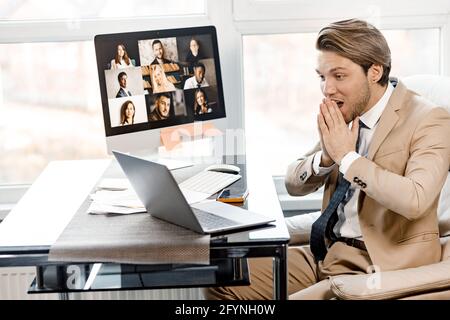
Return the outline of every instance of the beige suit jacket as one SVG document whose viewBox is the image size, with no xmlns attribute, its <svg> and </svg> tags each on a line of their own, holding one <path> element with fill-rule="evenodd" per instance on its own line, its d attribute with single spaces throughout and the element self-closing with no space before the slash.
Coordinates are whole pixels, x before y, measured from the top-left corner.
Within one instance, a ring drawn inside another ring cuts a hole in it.
<svg viewBox="0 0 450 320">
<path fill-rule="evenodd" d="M 370 145 L 368 156 L 360 158 L 353 162 L 344 177 L 355 187 L 361 190 L 358 202 L 358 214 L 362 235 L 372 262 L 382 270 L 394 270 L 434 263 L 440 260 L 441 252 L 438 227 L 437 208 L 440 193 L 448 173 L 450 160 L 450 115 L 444 108 L 440 108 L 411 91 L 399 82 L 382 114 Z M 319 143 L 314 149 L 289 166 L 286 176 L 286 188 L 291 195 L 304 195 L 315 191 L 325 184 L 322 212 L 326 207 L 335 189 L 338 175 L 338 167 L 327 176 L 314 176 L 312 165 L 314 155 L 320 148 Z"/>
</svg>

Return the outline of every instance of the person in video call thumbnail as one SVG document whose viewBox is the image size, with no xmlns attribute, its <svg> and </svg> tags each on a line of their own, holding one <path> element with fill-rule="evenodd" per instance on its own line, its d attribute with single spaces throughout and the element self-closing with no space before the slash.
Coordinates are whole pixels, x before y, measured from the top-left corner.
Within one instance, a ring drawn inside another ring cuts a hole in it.
<svg viewBox="0 0 450 320">
<path fill-rule="evenodd" d="M 173 91 L 175 90 L 175 88 L 174 84 L 169 81 L 165 75 L 165 74 L 160 64 L 150 65 L 151 76 L 153 89 L 153 93 L 157 93 Z"/>
<path fill-rule="evenodd" d="M 130 100 L 126 100 L 122 105 L 120 111 L 120 124 L 123 125 L 127 125 L 134 124 L 135 108 L 134 103 Z"/>
<path fill-rule="evenodd" d="M 206 69 L 204 64 L 199 62 L 194 65 L 194 76 L 191 77 L 187 79 L 184 85 L 184 89 L 192 89 L 209 86 L 209 85 L 205 77 Z"/>
<path fill-rule="evenodd" d="M 152 47 L 155 58 L 151 64 L 152 65 L 158 64 L 162 64 L 171 63 L 172 61 L 165 58 L 164 57 L 164 48 L 161 41 L 159 40 L 154 40 L 152 43 Z"/>
<path fill-rule="evenodd" d="M 164 120 L 169 118 L 171 99 L 171 97 L 169 93 L 161 93 L 156 96 L 155 101 L 155 106 L 152 112 L 150 113 L 149 118 L 150 121 L 155 121 Z"/>
<path fill-rule="evenodd" d="M 131 92 L 126 89 L 127 83 L 127 74 L 124 72 L 120 72 L 118 75 L 118 80 L 120 87 L 120 88 L 116 96 L 116 98 L 131 96 L 132 96 Z"/>
<path fill-rule="evenodd" d="M 195 100 L 194 105 L 194 113 L 195 115 L 199 115 L 212 112 L 212 108 L 209 105 L 209 103 L 205 91 L 199 88 L 195 91 L 194 96 Z"/>
<path fill-rule="evenodd" d="M 111 65 L 111 69 L 121 69 L 133 66 L 132 62 L 128 55 L 125 47 L 122 43 L 117 46 L 117 51 L 114 59 L 112 59 L 110 65 Z"/>
<path fill-rule="evenodd" d="M 186 57 L 186 62 L 188 63 L 190 71 L 193 71 L 193 66 L 197 63 L 198 63 L 200 56 L 200 44 L 198 40 L 192 37 L 189 43 L 189 52 Z"/>
</svg>

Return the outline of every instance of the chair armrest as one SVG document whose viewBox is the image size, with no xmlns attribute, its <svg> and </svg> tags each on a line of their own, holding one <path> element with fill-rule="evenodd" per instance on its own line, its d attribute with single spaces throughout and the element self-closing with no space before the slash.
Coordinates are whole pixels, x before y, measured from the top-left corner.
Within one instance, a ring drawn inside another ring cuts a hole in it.
<svg viewBox="0 0 450 320">
<path fill-rule="evenodd" d="M 444 236 L 450 235 L 450 173 L 449 173 L 440 195 L 440 199 L 438 203 L 438 209 L 437 209 L 439 221 L 439 228 L 441 237 Z"/>
<path fill-rule="evenodd" d="M 348 275 L 332 277 L 330 280 L 330 285 L 331 289 L 336 296 L 341 299 L 363 300 L 368 299 L 380 300 L 381 299 L 395 299 L 427 292 L 444 290 L 450 288 L 450 260 L 446 260 L 435 264 L 402 270 L 390 271 L 386 271 L 377 273 L 358 275 Z"/>
</svg>

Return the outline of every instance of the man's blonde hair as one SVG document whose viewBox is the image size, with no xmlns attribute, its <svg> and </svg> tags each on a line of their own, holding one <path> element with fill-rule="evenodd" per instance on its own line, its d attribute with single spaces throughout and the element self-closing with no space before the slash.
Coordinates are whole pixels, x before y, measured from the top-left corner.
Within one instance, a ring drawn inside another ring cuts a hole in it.
<svg viewBox="0 0 450 320">
<path fill-rule="evenodd" d="M 323 51 L 330 51 L 348 59 L 361 66 L 366 74 L 373 64 L 383 65 L 383 74 L 378 83 L 383 86 L 387 84 L 389 80 L 389 75 L 391 67 L 391 55 L 389 47 L 386 40 L 380 31 L 372 25 L 364 21 L 356 19 L 351 19 L 332 23 L 320 30 L 316 42 L 316 49 Z"/>
</svg>

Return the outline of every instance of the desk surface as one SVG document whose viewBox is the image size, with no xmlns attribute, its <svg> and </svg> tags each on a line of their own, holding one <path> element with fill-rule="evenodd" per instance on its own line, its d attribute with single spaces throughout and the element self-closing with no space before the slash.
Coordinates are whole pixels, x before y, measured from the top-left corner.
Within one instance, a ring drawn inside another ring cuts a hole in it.
<svg viewBox="0 0 450 320">
<path fill-rule="evenodd" d="M 37 266 L 36 282 L 32 285 L 31 292 L 66 292 L 73 291 L 143 289 L 163 287 L 176 287 L 222 285 L 241 285 L 248 284 L 245 257 L 273 257 L 274 298 L 287 299 L 287 246 L 289 235 L 271 176 L 259 161 L 246 162 L 247 185 L 250 192 L 245 205 L 248 209 L 276 219 L 272 227 L 235 233 L 211 238 L 210 251 L 211 265 L 204 269 L 180 268 L 175 271 L 172 265 L 169 269 L 153 271 L 154 265 L 148 273 L 136 270 L 130 273 L 123 271 L 130 266 L 111 266 L 120 269 L 113 272 L 107 268 L 103 267 L 96 269 L 96 265 L 83 265 L 80 269 L 86 276 L 86 281 L 76 288 L 68 288 L 66 278 L 62 277 L 73 266 L 56 262 L 48 262 L 48 254 L 50 247 L 56 240 L 77 211 L 87 207 L 88 196 L 102 177 L 109 178 L 124 176 L 117 163 L 109 160 L 95 160 L 90 161 L 52 161 L 17 205 L 0 225 L 0 266 Z M 173 171 L 174 177 L 180 182 L 198 172 L 215 161 L 202 159 L 194 166 Z M 225 157 L 225 163 L 243 164 L 242 158 Z M 186 282 L 186 279 L 195 279 L 191 282 Z"/>
<path fill-rule="evenodd" d="M 125 177 L 115 161 L 105 160 L 83 160 L 81 161 L 58 161 L 50 163 L 17 205 L 0 225 L 0 254 L 48 253 L 50 246 L 54 243 L 78 209 L 87 201 L 87 196 L 102 177 Z M 273 227 L 256 230 L 246 231 L 211 238 L 211 248 L 241 245 L 254 245 L 287 243 L 289 239 L 282 212 L 271 176 L 261 165 L 256 162 L 246 164 L 247 172 L 247 183 L 250 193 L 245 204 L 248 209 L 276 219 Z M 198 172 L 217 160 L 210 158 L 194 159 L 197 165 L 172 171 L 175 178 L 180 182 Z M 227 163 L 241 164 L 245 162 L 242 157 L 224 157 Z"/>
</svg>

